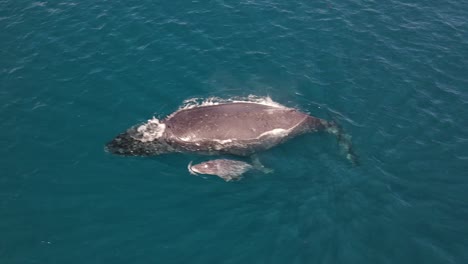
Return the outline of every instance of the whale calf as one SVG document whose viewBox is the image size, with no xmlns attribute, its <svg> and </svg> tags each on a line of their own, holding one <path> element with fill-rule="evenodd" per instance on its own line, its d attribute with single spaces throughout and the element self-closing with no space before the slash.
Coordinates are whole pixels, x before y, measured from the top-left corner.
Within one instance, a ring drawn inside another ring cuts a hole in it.
<svg viewBox="0 0 468 264">
<path fill-rule="evenodd" d="M 191 161 L 188 166 L 189 172 L 194 175 L 202 174 L 213 175 L 220 177 L 226 181 L 239 180 L 242 178 L 243 174 L 250 170 L 255 170 L 260 171 L 264 173 L 271 173 L 274 171 L 267 168 L 262 165 L 256 156 L 252 156 L 252 164 L 242 161 L 238 160 L 226 159 L 217 159 L 204 162 L 194 165 L 193 166 Z"/>
<path fill-rule="evenodd" d="M 341 146 L 345 149 L 348 158 L 352 161 L 357 159 L 352 150 L 350 140 L 343 136 L 342 130 L 333 122 L 311 116 L 296 109 L 287 107 L 277 104 L 265 104 L 253 102 L 228 102 L 212 105 L 201 105 L 185 109 L 181 109 L 171 114 L 162 120 L 154 118 L 145 123 L 131 127 L 106 144 L 106 150 L 114 154 L 130 156 L 146 156 L 177 152 L 187 152 L 205 154 L 226 154 L 242 156 L 249 156 L 255 153 L 269 149 L 301 134 L 319 131 L 326 131 L 336 135 Z"/>
<path fill-rule="evenodd" d="M 250 170 L 254 167 L 249 163 L 237 160 L 223 159 L 215 159 L 217 160 L 212 160 L 201 163 L 200 164 L 192 165 L 192 162 L 189 163 L 188 168 L 189 172 L 194 175 L 201 174 L 215 175 L 218 176 L 226 181 L 240 180 L 243 174 Z"/>
</svg>

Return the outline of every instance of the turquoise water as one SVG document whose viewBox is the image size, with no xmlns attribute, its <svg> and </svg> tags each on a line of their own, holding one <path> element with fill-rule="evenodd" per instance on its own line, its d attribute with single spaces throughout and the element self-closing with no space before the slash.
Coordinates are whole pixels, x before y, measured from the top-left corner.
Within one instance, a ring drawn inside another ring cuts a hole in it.
<svg viewBox="0 0 468 264">
<path fill-rule="evenodd" d="M 0 115 L 1 119 L 0 228 L 0 263 L 397 263 L 468 263 L 468 22 L 468 2 L 459 0 L 443 1 L 392 0 L 388 1 L 260 1 L 56 1 L 0 0 Z M 319 117 L 336 119 L 351 136 L 362 165 L 353 168 L 340 154 L 335 139 L 323 134 L 303 136 L 259 155 L 264 165 L 274 169 L 274 174 L 249 173 L 241 182 L 227 183 L 215 177 L 194 177 L 187 172 L 187 164 L 198 156 L 178 154 L 146 158 L 112 156 L 103 150 L 104 144 L 126 128 L 155 116 L 161 118 L 177 109 L 186 98 L 246 96 L 250 94 L 264 96 Z"/>
</svg>

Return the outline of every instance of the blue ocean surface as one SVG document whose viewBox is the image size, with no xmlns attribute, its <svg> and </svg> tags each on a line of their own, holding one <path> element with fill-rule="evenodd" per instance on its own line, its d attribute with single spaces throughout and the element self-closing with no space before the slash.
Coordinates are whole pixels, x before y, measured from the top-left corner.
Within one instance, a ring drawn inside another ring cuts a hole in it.
<svg viewBox="0 0 468 264">
<path fill-rule="evenodd" d="M 182 1 L 0 0 L 0 264 L 55 263 L 382 263 L 468 263 L 468 1 L 391 0 L 387 1 L 338 0 L 244 0 Z M 172 154 L 150 157 L 123 157 L 104 152 L 104 145 L 119 133 L 154 116 L 161 119 L 178 109 L 187 98 L 228 98 L 250 96 L 269 97 L 276 102 L 328 120 L 333 119 L 350 135 L 361 164 L 353 167 L 343 156 L 334 137 L 323 133 L 305 135 L 257 155 L 264 165 L 275 170 L 270 174 L 249 171 L 241 181 L 227 182 L 214 176 L 198 177 L 189 174 L 187 164 L 191 161 L 201 161 L 211 158 L 190 154 Z"/>
</svg>

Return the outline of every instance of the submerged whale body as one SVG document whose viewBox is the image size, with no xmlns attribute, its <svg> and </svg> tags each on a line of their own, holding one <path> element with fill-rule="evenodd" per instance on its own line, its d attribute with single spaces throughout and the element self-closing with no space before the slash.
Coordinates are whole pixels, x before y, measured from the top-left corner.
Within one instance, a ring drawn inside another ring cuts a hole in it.
<svg viewBox="0 0 468 264">
<path fill-rule="evenodd" d="M 117 155 L 138 156 L 147 156 L 175 152 L 191 152 L 205 154 L 229 154 L 243 156 L 247 156 L 257 152 L 269 149 L 287 140 L 302 134 L 315 131 L 324 130 L 336 134 L 339 130 L 334 123 L 308 115 L 297 110 L 279 105 L 272 105 L 250 102 L 227 102 L 214 105 L 202 105 L 176 111 L 163 120 L 151 119 L 147 123 L 135 126 L 120 134 L 106 145 L 106 150 Z"/>
</svg>

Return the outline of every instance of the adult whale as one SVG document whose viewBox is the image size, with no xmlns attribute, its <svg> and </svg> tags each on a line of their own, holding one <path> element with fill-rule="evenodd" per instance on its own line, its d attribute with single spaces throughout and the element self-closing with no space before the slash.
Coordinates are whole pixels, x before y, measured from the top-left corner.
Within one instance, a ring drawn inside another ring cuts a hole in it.
<svg viewBox="0 0 468 264">
<path fill-rule="evenodd" d="M 120 155 L 139 156 L 156 155 L 173 152 L 194 152 L 204 154 L 229 154 L 243 156 L 248 156 L 256 152 L 267 150 L 287 140 L 302 134 L 317 131 L 326 131 L 336 135 L 340 144 L 344 149 L 348 159 L 356 164 L 357 160 L 352 150 L 350 140 L 335 123 L 311 116 L 295 109 L 273 104 L 269 105 L 255 102 L 227 102 L 214 105 L 202 105 L 176 111 L 161 121 L 154 118 L 144 124 L 135 126 L 122 133 L 106 144 L 106 148 L 109 152 Z"/>
</svg>

